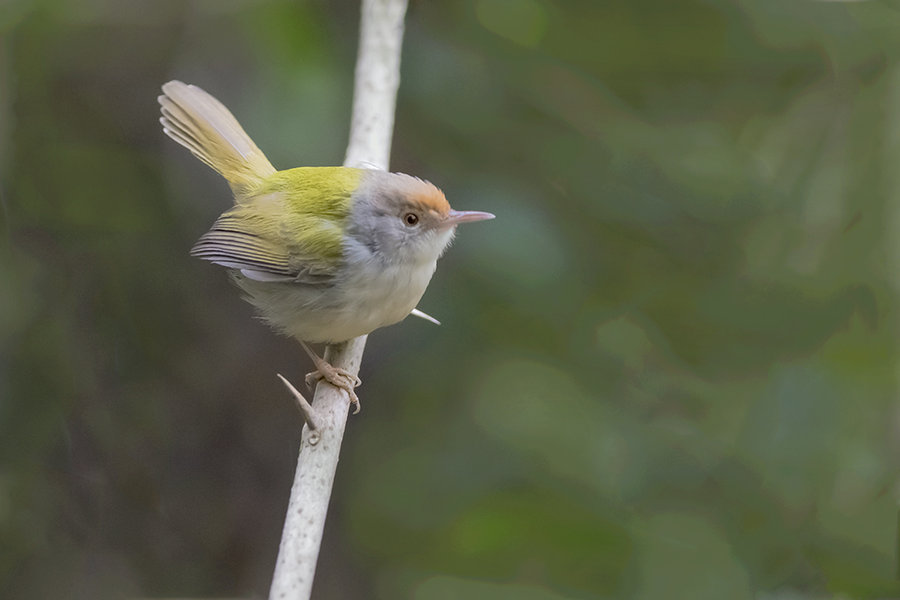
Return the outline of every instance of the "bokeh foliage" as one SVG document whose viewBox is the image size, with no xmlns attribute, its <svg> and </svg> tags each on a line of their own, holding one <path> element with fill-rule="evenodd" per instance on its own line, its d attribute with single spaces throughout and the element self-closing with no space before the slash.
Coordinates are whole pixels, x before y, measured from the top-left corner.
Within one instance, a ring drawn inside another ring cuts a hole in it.
<svg viewBox="0 0 900 600">
<path fill-rule="evenodd" d="M 372 334 L 363 367 L 362 414 L 349 423 L 317 584 L 318 598 L 511 599 L 618 598 L 874 598 L 896 596 L 898 439 L 896 314 L 900 245 L 900 1 L 845 3 L 808 0 L 488 0 L 419 2 L 410 7 L 392 165 L 440 184 L 456 208 L 493 210 L 499 219 L 462 230 L 420 306 L 445 324 L 406 323 Z M 0 10 L 0 591 L 4 598 L 118 598 L 124 595 L 264 597 L 271 576 L 299 438 L 299 420 L 274 372 L 299 380 L 309 366 L 296 345 L 265 330 L 217 269 L 186 256 L 192 243 L 228 204 L 227 186 L 158 131 L 156 97 L 160 83 L 175 77 L 203 86 L 227 103 L 277 166 L 339 164 L 346 141 L 358 16 L 356 1 L 5 0 Z"/>
</svg>

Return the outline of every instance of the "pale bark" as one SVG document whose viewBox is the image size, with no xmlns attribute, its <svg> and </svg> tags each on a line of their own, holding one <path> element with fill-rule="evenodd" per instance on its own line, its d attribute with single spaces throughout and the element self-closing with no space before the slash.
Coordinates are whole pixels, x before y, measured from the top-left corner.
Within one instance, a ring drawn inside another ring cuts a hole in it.
<svg viewBox="0 0 900 600">
<path fill-rule="evenodd" d="M 310 597 L 330 497 L 349 409 L 349 401 L 345 392 L 322 382 L 317 388 L 312 407 L 316 428 L 303 427 L 300 451 L 270 593 L 270 600 L 304 600 Z M 363 0 L 350 137 L 344 165 L 383 169 L 388 167 L 397 91 L 406 0 Z M 324 359 L 336 367 L 358 374 L 366 339 L 366 335 L 341 344 L 327 347 Z"/>
</svg>

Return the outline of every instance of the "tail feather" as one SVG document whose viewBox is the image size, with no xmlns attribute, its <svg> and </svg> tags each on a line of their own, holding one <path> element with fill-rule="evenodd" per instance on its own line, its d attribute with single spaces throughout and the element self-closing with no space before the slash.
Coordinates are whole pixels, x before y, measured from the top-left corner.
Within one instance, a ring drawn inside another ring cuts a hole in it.
<svg viewBox="0 0 900 600">
<path fill-rule="evenodd" d="M 159 97 L 162 116 L 160 120 L 167 135 L 188 149 L 200 160 L 221 174 L 236 191 L 253 186 L 262 179 L 277 171 L 224 105 L 200 88 L 177 81 L 171 81 L 161 86 L 164 94 Z"/>
</svg>

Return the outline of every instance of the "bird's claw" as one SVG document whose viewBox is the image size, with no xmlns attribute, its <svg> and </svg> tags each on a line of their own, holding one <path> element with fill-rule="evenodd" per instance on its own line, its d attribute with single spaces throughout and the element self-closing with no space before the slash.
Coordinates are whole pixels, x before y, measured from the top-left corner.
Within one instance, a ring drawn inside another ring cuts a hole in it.
<svg viewBox="0 0 900 600">
<path fill-rule="evenodd" d="M 307 374 L 305 378 L 306 384 L 311 388 L 321 380 L 323 379 L 332 385 L 347 392 L 350 401 L 354 406 L 353 414 L 359 413 L 360 409 L 360 404 L 359 399 L 354 390 L 357 387 L 362 383 L 359 377 L 344 369 L 334 367 L 323 362 L 318 369 Z"/>
</svg>

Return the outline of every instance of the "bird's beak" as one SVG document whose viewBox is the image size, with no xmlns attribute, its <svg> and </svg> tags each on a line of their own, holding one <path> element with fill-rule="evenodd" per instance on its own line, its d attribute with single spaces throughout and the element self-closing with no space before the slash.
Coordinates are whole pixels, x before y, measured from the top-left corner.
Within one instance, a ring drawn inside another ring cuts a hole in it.
<svg viewBox="0 0 900 600">
<path fill-rule="evenodd" d="M 474 211 L 457 211 L 451 209 L 442 222 L 442 226 L 454 226 L 461 223 L 493 219 L 496 216 L 488 212 Z"/>
</svg>

